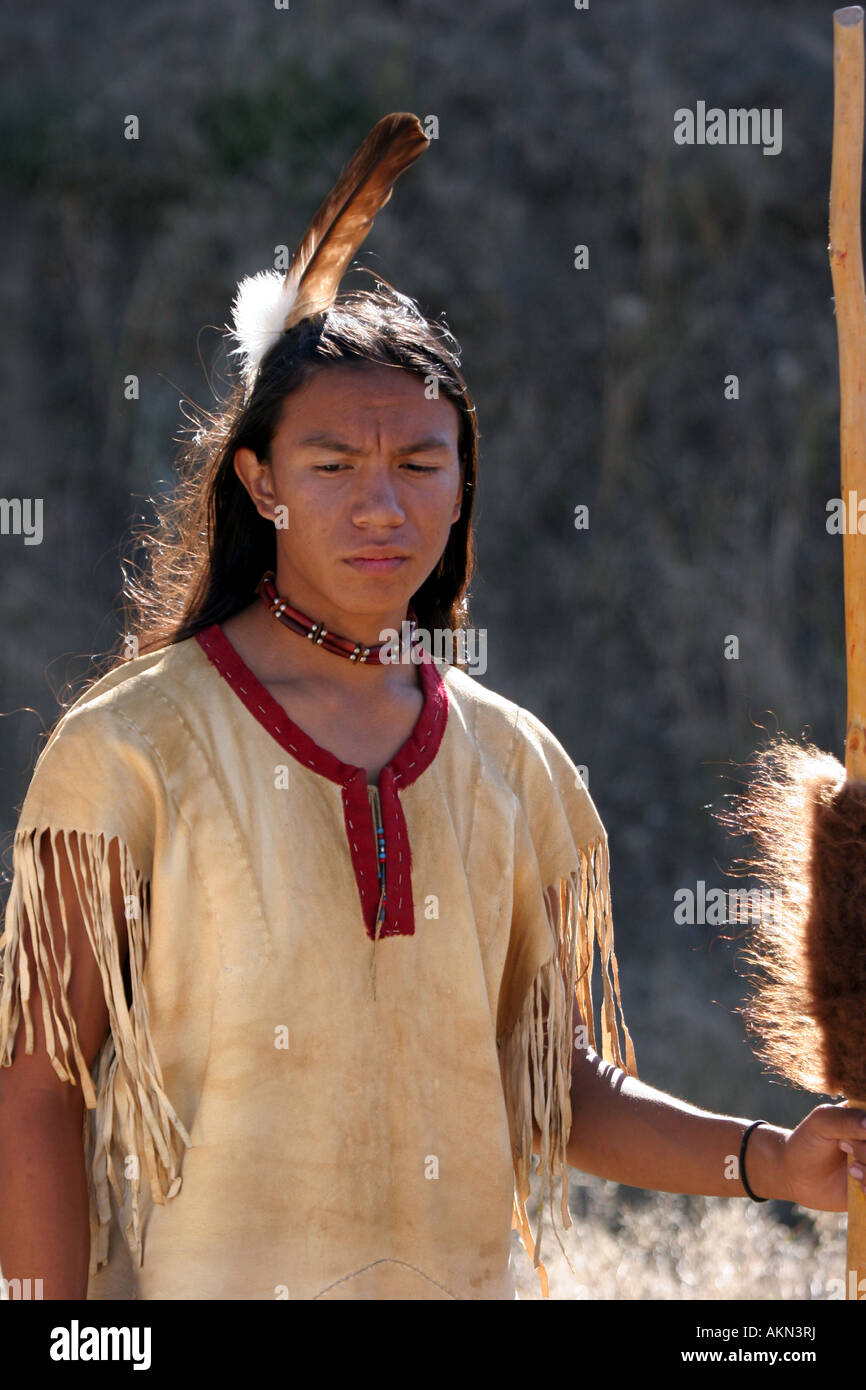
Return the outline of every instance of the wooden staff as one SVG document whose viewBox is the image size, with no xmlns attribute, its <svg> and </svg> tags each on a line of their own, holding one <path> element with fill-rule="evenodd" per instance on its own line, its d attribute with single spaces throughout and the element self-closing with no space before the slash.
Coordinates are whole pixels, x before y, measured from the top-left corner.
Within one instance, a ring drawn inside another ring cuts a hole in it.
<svg viewBox="0 0 866 1390">
<path fill-rule="evenodd" d="M 847 1105 L 866 1110 L 866 686 L 866 536 L 858 534 L 858 500 L 866 497 L 866 319 L 860 217 L 864 114 L 864 9 L 855 5 L 834 12 L 834 113 L 830 205 L 830 262 L 835 300 L 839 357 L 841 480 L 846 525 L 843 547 L 847 689 L 846 764 L 813 746 L 777 734 L 753 761 L 757 772 L 746 794 L 732 798 L 734 809 L 715 813 L 720 822 L 755 841 L 759 857 L 738 861 L 771 886 L 769 913 L 763 900 L 745 956 L 757 969 L 754 993 L 744 1013 L 760 1056 L 796 1086 L 845 1098 Z M 847 1298 L 866 1298 L 866 1195 L 848 1174 L 848 1241 L 845 1285 Z"/>
<path fill-rule="evenodd" d="M 866 322 L 861 226 L 861 193 L 864 117 L 864 10 L 858 5 L 834 12 L 834 111 L 830 203 L 830 264 L 835 299 L 840 381 L 840 428 L 842 496 L 846 523 L 843 547 L 847 687 L 846 778 L 866 779 L 866 538 L 858 534 L 858 500 L 866 497 Z M 866 1197 L 857 1182 L 848 1176 L 848 1240 L 846 1289 L 849 1297 L 857 1298 L 861 1279 L 866 1278 Z M 866 1092 L 848 1102 L 866 1110 Z"/>
</svg>

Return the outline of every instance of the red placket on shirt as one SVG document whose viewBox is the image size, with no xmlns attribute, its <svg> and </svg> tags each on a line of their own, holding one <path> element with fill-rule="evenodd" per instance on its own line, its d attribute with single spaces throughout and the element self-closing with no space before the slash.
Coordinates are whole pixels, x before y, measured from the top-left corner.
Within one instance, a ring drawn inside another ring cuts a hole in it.
<svg viewBox="0 0 866 1390">
<path fill-rule="evenodd" d="M 334 754 L 320 746 L 294 722 L 241 658 L 218 622 L 194 634 L 203 651 L 250 712 L 284 750 L 308 768 L 340 785 L 348 845 L 368 936 L 373 940 L 380 892 L 376 843 L 365 769 L 341 762 Z M 399 793 L 430 765 L 442 741 L 449 709 L 447 687 L 436 664 L 426 651 L 419 666 L 425 703 L 407 740 L 381 770 L 378 782 L 385 842 L 385 917 L 377 936 L 414 935 L 415 926 L 411 872 L 411 852 L 406 821 Z"/>
</svg>

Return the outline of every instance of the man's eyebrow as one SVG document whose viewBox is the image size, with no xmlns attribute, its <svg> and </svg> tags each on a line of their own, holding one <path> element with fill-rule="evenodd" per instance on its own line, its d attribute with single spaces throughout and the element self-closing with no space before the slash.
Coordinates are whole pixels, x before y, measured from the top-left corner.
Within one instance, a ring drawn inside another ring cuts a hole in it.
<svg viewBox="0 0 866 1390">
<path fill-rule="evenodd" d="M 299 440 L 297 447 L 317 448 L 356 456 L 366 452 L 340 439 L 326 435 L 311 435 Z M 441 436 L 431 435 L 398 447 L 393 452 L 398 455 L 450 450 L 451 446 L 448 440 Z"/>
</svg>

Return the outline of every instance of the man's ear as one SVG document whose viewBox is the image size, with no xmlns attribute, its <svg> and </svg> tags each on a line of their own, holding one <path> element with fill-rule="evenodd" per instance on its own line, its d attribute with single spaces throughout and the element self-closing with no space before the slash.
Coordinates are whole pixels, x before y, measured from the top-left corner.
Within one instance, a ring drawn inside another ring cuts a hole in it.
<svg viewBox="0 0 866 1390">
<path fill-rule="evenodd" d="M 260 514 L 267 519 L 272 520 L 276 500 L 273 487 L 270 464 L 266 461 L 260 460 L 252 448 L 244 446 L 235 450 L 233 461 L 234 470 L 247 491 Z"/>
</svg>

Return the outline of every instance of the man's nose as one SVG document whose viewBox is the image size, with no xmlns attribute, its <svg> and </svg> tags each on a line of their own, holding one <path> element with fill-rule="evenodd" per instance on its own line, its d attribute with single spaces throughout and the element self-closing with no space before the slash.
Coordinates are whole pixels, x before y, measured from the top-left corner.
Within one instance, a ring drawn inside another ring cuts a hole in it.
<svg viewBox="0 0 866 1390">
<path fill-rule="evenodd" d="M 381 522 L 386 520 L 403 519 L 404 513 L 397 497 L 396 490 L 388 472 L 384 472 L 371 475 L 361 480 L 358 489 L 358 494 L 354 501 L 353 510 L 354 519 L 359 522 Z"/>
</svg>

